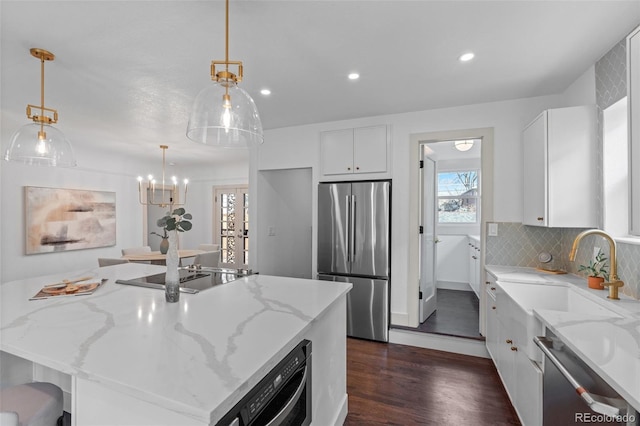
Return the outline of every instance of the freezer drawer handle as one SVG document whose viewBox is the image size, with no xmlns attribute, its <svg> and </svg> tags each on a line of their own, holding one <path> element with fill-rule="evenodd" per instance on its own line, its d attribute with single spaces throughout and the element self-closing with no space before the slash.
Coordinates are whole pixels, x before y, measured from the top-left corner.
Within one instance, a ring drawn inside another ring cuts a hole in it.
<svg viewBox="0 0 640 426">
<path fill-rule="evenodd" d="M 538 336 L 534 338 L 535 344 L 539 347 L 547 358 L 557 367 L 560 372 L 592 410 L 600 414 L 613 417 L 623 414 L 619 408 L 599 401 L 596 401 L 592 395 L 575 379 L 567 369 L 549 349 L 549 347 L 552 343 L 551 340 L 543 336 Z"/>
</svg>

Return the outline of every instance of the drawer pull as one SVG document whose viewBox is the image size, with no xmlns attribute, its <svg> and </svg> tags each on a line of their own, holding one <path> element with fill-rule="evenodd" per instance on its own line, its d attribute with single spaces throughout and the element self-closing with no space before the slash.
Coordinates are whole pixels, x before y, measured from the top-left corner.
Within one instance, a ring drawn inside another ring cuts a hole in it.
<svg viewBox="0 0 640 426">
<path fill-rule="evenodd" d="M 491 287 L 491 290 L 494 291 L 497 289 L 495 287 Z"/>
<path fill-rule="evenodd" d="M 518 348 L 513 346 L 509 349 L 511 349 L 511 351 L 518 351 Z"/>
<path fill-rule="evenodd" d="M 496 310 L 496 306 L 492 306 L 492 309 L 495 310 Z"/>
<path fill-rule="evenodd" d="M 538 222 L 539 221 L 543 221 L 545 219 L 542 217 L 537 217 Z"/>
<path fill-rule="evenodd" d="M 512 344 L 513 343 L 512 339 L 507 339 L 506 342 L 508 344 Z"/>
</svg>

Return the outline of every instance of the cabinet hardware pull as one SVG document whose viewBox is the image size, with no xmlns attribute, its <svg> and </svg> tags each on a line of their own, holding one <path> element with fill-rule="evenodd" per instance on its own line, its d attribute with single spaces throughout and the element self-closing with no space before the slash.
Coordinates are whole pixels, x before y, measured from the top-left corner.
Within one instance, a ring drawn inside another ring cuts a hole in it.
<svg viewBox="0 0 640 426">
<path fill-rule="evenodd" d="M 492 306 L 492 309 L 495 310 L 496 308 L 496 306 Z"/>
<path fill-rule="evenodd" d="M 511 349 L 511 351 L 518 351 L 518 348 L 513 346 L 509 349 Z"/>
<path fill-rule="evenodd" d="M 510 339 L 507 339 L 506 342 L 507 344 L 511 344 L 514 342 Z"/>
<path fill-rule="evenodd" d="M 538 222 L 539 221 L 543 221 L 545 219 L 542 217 L 537 217 Z"/>
<path fill-rule="evenodd" d="M 491 290 L 494 291 L 497 289 L 495 287 L 491 287 Z"/>
<path fill-rule="evenodd" d="M 490 283 L 490 281 L 486 281 L 485 284 L 489 285 Z"/>
<path fill-rule="evenodd" d="M 347 167 L 347 170 L 351 170 L 351 167 Z"/>
<path fill-rule="evenodd" d="M 359 170 L 360 169 L 359 166 L 356 166 L 356 170 Z"/>
</svg>

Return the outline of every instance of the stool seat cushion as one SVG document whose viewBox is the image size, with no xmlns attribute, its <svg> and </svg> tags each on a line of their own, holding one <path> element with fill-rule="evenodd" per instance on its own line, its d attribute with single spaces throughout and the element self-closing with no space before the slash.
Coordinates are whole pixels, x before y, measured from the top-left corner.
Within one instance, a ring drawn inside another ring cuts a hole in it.
<svg viewBox="0 0 640 426">
<path fill-rule="evenodd" d="M 59 417 L 63 415 L 63 394 L 61 389 L 54 384 L 41 382 L 31 383 L 13 386 L 0 390 L 0 411 L 5 412 L 14 412 L 18 414 L 19 421 L 21 426 L 51 426 L 55 425 Z"/>
</svg>

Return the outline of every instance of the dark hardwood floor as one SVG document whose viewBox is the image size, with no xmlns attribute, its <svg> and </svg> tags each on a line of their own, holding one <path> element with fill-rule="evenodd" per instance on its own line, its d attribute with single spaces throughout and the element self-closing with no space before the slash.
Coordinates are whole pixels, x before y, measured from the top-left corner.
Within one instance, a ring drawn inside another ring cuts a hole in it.
<svg viewBox="0 0 640 426">
<path fill-rule="evenodd" d="M 345 422 L 346 426 L 377 425 L 436 425 L 440 426 L 455 425 L 519 425 L 520 423 L 503 387 L 491 360 L 395 344 L 388 344 L 347 338 L 347 385 L 349 413 Z"/>
</svg>

